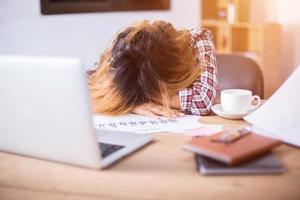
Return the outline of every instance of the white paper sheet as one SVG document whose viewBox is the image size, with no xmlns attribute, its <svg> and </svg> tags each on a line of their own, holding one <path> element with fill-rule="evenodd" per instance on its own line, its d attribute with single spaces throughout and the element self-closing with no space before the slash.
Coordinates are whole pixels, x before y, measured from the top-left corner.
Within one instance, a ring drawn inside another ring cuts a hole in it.
<svg viewBox="0 0 300 200">
<path fill-rule="evenodd" d="M 280 139 L 283 141 L 300 147 L 300 65 L 285 82 L 262 106 L 252 113 L 244 118 L 247 121 L 254 125 L 254 129 L 259 133 L 272 137 Z"/>
<path fill-rule="evenodd" d="M 113 117 L 109 116 L 101 115 L 94 115 L 94 124 L 96 129 L 117 130 L 122 131 L 126 131 L 138 133 L 144 133 L 163 132 L 167 131 L 168 132 L 184 132 L 184 130 L 197 128 L 203 126 L 199 121 L 199 116 L 186 115 L 185 117 L 169 118 L 161 117 L 158 119 L 151 118 L 139 115 L 133 114 L 128 114 L 126 115 Z"/>
</svg>

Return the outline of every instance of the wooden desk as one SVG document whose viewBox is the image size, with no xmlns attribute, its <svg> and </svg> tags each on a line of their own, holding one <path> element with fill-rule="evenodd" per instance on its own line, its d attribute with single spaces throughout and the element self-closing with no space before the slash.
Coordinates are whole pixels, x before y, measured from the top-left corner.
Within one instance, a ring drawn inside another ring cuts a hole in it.
<svg viewBox="0 0 300 200">
<path fill-rule="evenodd" d="M 192 199 L 208 199 L 221 200 L 228 199 L 232 200 L 236 199 L 251 200 L 265 199 L 278 200 L 300 200 L 300 153 L 299 149 L 284 145 L 276 149 L 275 152 L 283 162 L 287 170 L 283 175 L 245 176 L 224 176 L 206 177 L 199 174 L 196 170 L 193 154 L 182 150 L 182 145 L 188 138 L 180 134 L 160 134 L 155 136 L 156 142 L 120 162 L 116 165 L 107 170 L 92 170 L 19 156 L 0 152 L 0 199 L 23 199 L 80 200 L 85 199 L 90 200 L 103 199 L 140 200 L 161 199 L 183 200 Z M 246 123 L 243 121 L 224 120 L 215 116 L 202 117 L 202 122 L 213 123 L 220 123 L 234 125 Z"/>
</svg>

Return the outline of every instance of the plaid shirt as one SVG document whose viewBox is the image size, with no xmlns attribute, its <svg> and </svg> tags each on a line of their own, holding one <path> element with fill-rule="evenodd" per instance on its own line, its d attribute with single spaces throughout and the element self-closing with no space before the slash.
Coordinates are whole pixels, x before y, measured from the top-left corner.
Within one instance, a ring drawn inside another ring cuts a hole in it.
<svg viewBox="0 0 300 200">
<path fill-rule="evenodd" d="M 217 83 L 218 85 L 217 76 L 216 60 L 214 42 L 211 35 L 210 31 L 206 29 L 198 28 L 190 31 L 191 35 L 191 46 L 198 56 L 201 67 L 201 73 L 199 77 L 195 81 L 190 88 L 186 88 L 179 91 L 179 96 L 181 108 L 181 111 L 187 114 L 200 115 L 205 115 L 209 113 L 217 94 Z"/>
</svg>

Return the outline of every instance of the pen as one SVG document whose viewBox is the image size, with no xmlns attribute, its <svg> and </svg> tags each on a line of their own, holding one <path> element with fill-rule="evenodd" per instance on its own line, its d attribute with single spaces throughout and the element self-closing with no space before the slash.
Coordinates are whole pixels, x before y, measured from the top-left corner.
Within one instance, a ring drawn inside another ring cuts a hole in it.
<svg viewBox="0 0 300 200">
<path fill-rule="evenodd" d="M 252 131 L 246 128 L 242 128 L 244 129 L 230 129 L 226 131 L 225 131 L 217 138 L 211 139 L 211 142 L 217 142 L 226 143 L 230 143 L 242 138 L 243 137 L 251 133 L 252 133 Z"/>
</svg>

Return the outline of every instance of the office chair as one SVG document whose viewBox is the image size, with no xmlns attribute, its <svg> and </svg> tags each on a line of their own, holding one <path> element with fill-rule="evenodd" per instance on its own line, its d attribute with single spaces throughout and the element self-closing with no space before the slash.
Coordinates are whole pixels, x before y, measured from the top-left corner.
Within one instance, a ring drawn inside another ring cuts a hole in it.
<svg viewBox="0 0 300 200">
<path fill-rule="evenodd" d="M 253 95 L 257 95 L 264 99 L 264 84 L 263 75 L 260 66 L 252 59 L 239 54 L 217 54 L 216 58 L 217 60 L 218 78 L 220 91 L 227 89 L 234 89 L 234 88 L 251 90 L 253 93 Z"/>
</svg>

